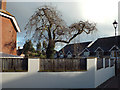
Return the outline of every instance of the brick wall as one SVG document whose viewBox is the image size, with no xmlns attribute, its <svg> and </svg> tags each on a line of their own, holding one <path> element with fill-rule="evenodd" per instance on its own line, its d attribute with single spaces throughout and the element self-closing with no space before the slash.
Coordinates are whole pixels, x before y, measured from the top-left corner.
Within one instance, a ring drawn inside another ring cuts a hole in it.
<svg viewBox="0 0 120 90">
<path fill-rule="evenodd" d="M 2 41 L 2 17 L 0 17 L 0 53 L 2 50 L 2 43 L 1 45 Z"/>
<path fill-rule="evenodd" d="M 2 0 L 1 3 L 1 9 L 6 10 L 6 0 Z"/>
<path fill-rule="evenodd" d="M 7 18 L 3 17 L 2 18 L 2 32 L 1 31 L 0 34 L 1 37 L 1 32 L 2 34 L 2 42 L 1 46 L 2 44 L 1 48 L 2 46 L 2 51 L 0 48 L 1 51 L 0 52 L 3 52 L 9 54 L 16 55 L 16 34 L 17 34 L 15 30 L 13 25 L 12 24 L 11 20 Z M 0 17 L 1 19 L 1 15 Z"/>
</svg>

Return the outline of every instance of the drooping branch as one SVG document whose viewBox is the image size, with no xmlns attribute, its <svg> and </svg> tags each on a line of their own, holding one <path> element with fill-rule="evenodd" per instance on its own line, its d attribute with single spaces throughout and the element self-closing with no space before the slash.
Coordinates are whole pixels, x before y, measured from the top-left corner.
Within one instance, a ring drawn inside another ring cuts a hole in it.
<svg viewBox="0 0 120 90">
<path fill-rule="evenodd" d="M 72 40 L 79 35 L 84 32 L 87 34 L 91 33 L 92 31 L 96 30 L 96 24 L 94 23 L 89 23 L 87 20 L 86 22 L 80 21 L 80 22 L 72 24 L 69 28 L 72 29 L 71 33 L 76 31 L 78 33 L 73 34 L 69 39 L 70 40 L 64 41 L 66 40 L 56 40 L 56 42 L 70 43 L 71 41 Z"/>
<path fill-rule="evenodd" d="M 94 23 L 90 23 L 87 21 L 81 21 L 77 23 L 73 23 L 72 25 L 68 26 L 66 24 L 59 13 L 56 9 L 51 7 L 52 6 L 45 6 L 38 8 L 36 11 L 31 17 L 25 27 L 25 30 L 27 30 L 27 32 L 30 32 L 25 35 L 29 36 L 33 36 L 33 38 L 31 38 L 38 42 L 43 41 L 47 42 L 48 45 L 47 46 L 46 52 L 47 58 L 50 58 L 54 53 L 55 43 L 60 42 L 66 43 L 68 44 L 75 38 L 79 35 L 83 33 L 83 32 L 87 34 L 88 34 L 95 30 L 96 28 L 96 24 Z"/>
<path fill-rule="evenodd" d="M 49 6 L 44 6 L 40 8 L 38 8 L 38 9 L 31 17 L 28 23 L 25 28 L 26 28 L 30 31 L 32 31 L 32 27 L 33 28 L 33 32 L 36 32 L 32 35 L 35 37 L 35 40 L 44 39 L 46 41 L 53 40 L 56 42 L 54 43 L 61 42 L 66 43 L 70 43 L 71 41 L 72 40 L 79 35 L 84 32 L 87 34 L 88 34 L 95 30 L 96 28 L 96 24 L 94 23 L 90 23 L 87 21 L 81 21 L 77 23 L 74 23 L 68 27 L 65 23 L 64 20 L 61 19 L 60 16 L 55 8 L 53 8 Z M 29 34 L 28 35 L 29 37 Z"/>
<path fill-rule="evenodd" d="M 79 31 L 78 33 L 73 35 L 68 41 L 62 40 L 55 40 L 55 44 L 57 42 L 70 43 L 70 41 L 74 39 L 76 37 L 83 32 L 83 29 L 80 33 Z"/>
<path fill-rule="evenodd" d="M 76 37 L 83 32 L 82 30 L 81 33 L 79 31 L 78 33 L 73 35 L 74 36 L 70 38 L 68 42 L 69 42 L 75 38 Z"/>
<path fill-rule="evenodd" d="M 69 41 L 61 40 L 55 40 L 55 44 L 56 43 L 58 42 L 69 43 Z"/>
</svg>

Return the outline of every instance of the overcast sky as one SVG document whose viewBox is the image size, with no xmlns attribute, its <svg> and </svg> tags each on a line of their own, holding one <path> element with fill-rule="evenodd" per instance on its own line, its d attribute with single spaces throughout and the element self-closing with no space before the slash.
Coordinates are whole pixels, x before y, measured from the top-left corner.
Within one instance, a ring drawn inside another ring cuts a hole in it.
<svg viewBox="0 0 120 90">
<path fill-rule="evenodd" d="M 99 37 L 104 37 L 113 36 L 114 34 L 114 29 L 112 24 L 115 19 L 118 20 L 118 1 L 120 0 L 72 0 L 74 1 L 68 0 L 70 1 L 66 0 L 48 0 L 44 2 L 44 0 L 36 0 L 36 2 L 32 2 L 33 0 L 26 0 L 26 2 L 14 2 L 15 0 L 7 0 L 8 1 L 7 6 L 7 11 L 8 11 L 15 16 L 17 20 L 19 25 L 22 32 L 20 33 L 18 33 L 17 39 L 18 43 L 18 47 L 19 46 L 23 47 L 22 46 L 24 43 L 26 39 L 24 37 L 24 28 L 30 17 L 35 11 L 37 8 L 43 5 L 50 5 L 56 8 L 61 14 L 63 19 L 64 19 L 68 26 L 72 24 L 73 23 L 77 22 L 81 20 L 85 21 L 88 20 L 88 21 L 97 23 L 97 28 L 98 30 L 92 34 L 91 35 L 87 35 L 83 34 L 79 36 L 78 36 L 76 40 L 73 40 L 73 42 L 83 42 L 97 39 Z M 55 48 L 60 49 L 60 46 L 56 45 L 59 46 Z M 22 0 L 17 0 L 18 1 L 24 1 Z M 10 1 L 14 1 L 12 2 Z"/>
</svg>

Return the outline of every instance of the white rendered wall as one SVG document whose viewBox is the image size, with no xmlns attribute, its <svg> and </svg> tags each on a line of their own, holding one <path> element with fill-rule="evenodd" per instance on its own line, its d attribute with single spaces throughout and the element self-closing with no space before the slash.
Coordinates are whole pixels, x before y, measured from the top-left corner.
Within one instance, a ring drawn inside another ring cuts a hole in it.
<svg viewBox="0 0 120 90">
<path fill-rule="evenodd" d="M 40 63 L 39 64 L 39 59 L 28 59 L 28 71 L 29 73 L 33 73 L 39 71 L 39 67 Z"/>
<path fill-rule="evenodd" d="M 0 90 L 2 89 L 2 59 L 0 59 Z"/>
<path fill-rule="evenodd" d="M 87 65 L 87 67 L 88 71 L 74 72 L 38 72 L 39 64 L 38 65 L 39 61 L 38 59 L 29 59 L 29 64 L 31 64 L 27 67 L 29 67 L 28 72 L 19 72 L 7 73 L 9 72 L 2 73 L 2 87 L 5 88 L 94 88 L 95 82 L 94 84 L 95 78 L 94 79 L 95 72 L 95 62 L 94 64 L 95 60 L 93 59 L 88 59 L 87 62 L 88 67 Z"/>
<path fill-rule="evenodd" d="M 115 67 L 113 66 L 114 67 L 110 67 L 110 59 L 109 62 L 109 67 L 105 68 L 105 59 L 103 59 L 103 65 L 104 63 L 103 67 L 104 66 L 101 70 L 100 68 L 98 71 L 96 67 L 95 76 L 95 87 L 99 86 L 101 84 L 107 80 L 115 75 Z M 96 61 L 97 62 L 97 58 Z M 97 67 L 97 63 L 96 64 Z"/>
<path fill-rule="evenodd" d="M 110 67 L 101 69 L 100 70 L 96 70 L 96 64 L 97 58 L 93 58 L 95 59 L 87 59 L 87 71 L 73 72 L 38 72 L 39 68 L 39 59 L 29 59 L 28 64 L 28 72 L 6 72 L 2 73 L 2 87 L 5 88 L 94 88 L 101 84 L 111 77 L 114 76 L 114 67 Z"/>
</svg>

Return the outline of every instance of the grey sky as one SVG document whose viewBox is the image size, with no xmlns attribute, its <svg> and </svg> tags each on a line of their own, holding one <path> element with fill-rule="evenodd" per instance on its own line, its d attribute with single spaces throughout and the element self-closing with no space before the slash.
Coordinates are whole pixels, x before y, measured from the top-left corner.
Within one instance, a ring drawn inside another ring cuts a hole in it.
<svg viewBox="0 0 120 90">
<path fill-rule="evenodd" d="M 59 10 L 61 14 L 63 19 L 64 19 L 68 26 L 69 25 L 73 23 L 77 22 L 81 20 L 86 20 L 97 23 L 97 27 L 98 29 L 94 34 L 88 35 L 83 34 L 77 37 L 78 38 L 80 39 L 76 40 L 73 40 L 73 42 L 80 42 L 94 40 L 98 38 L 99 37 L 104 37 L 113 36 L 114 34 L 114 29 L 112 25 L 113 21 L 118 18 L 118 1 L 120 0 L 79 0 L 79 3 L 78 0 L 74 2 L 73 1 L 71 2 L 66 1 L 62 2 L 59 0 L 59 2 L 8 2 L 7 5 L 7 10 L 12 14 L 15 16 L 22 31 L 21 33 L 18 33 L 18 37 L 17 38 L 18 42 L 18 46 L 22 46 L 24 42 L 26 39 L 24 37 L 24 28 L 30 17 L 34 12 L 37 8 L 43 5 L 50 5 L 54 7 L 58 10 Z M 36 1 L 40 1 L 42 0 L 38 0 Z M 58 49 L 60 48 L 58 45 Z M 46 0 L 48 1 L 50 0 Z"/>
</svg>

